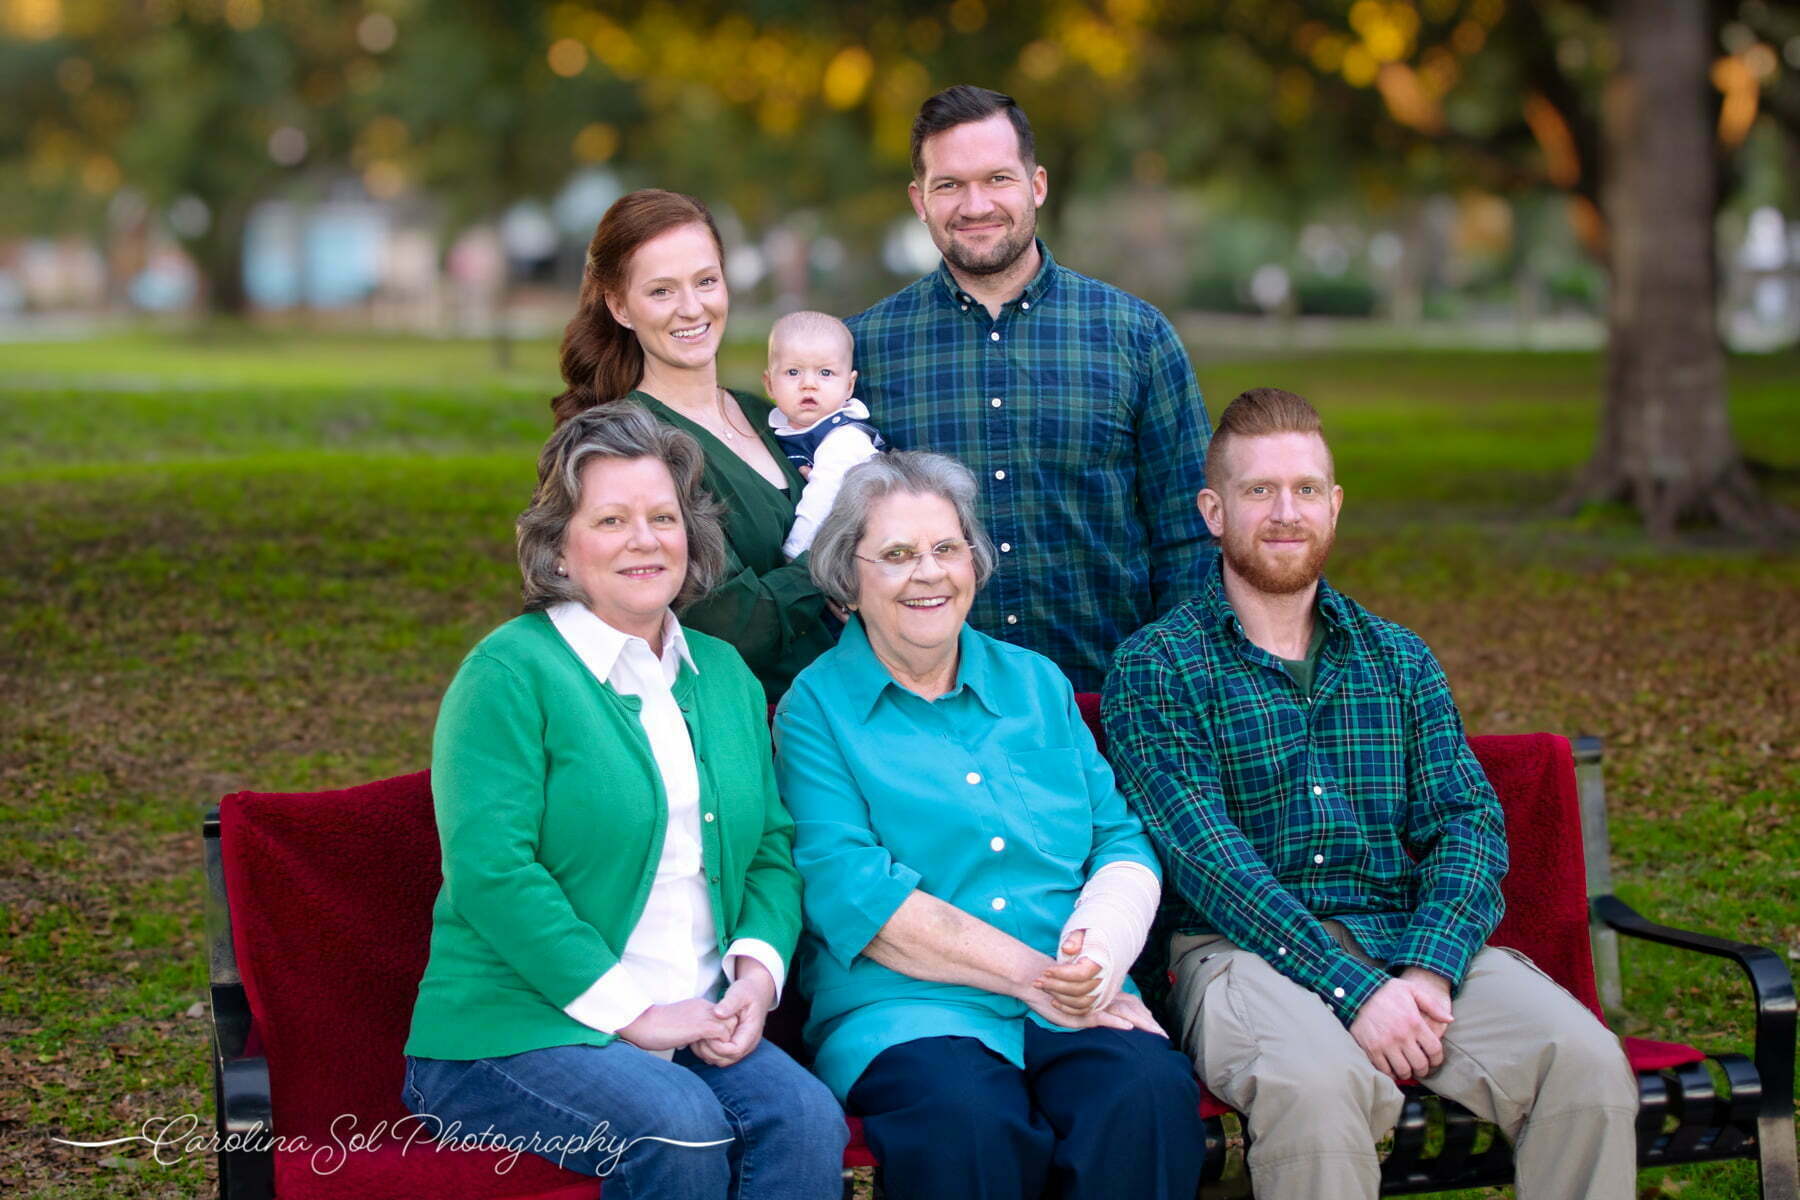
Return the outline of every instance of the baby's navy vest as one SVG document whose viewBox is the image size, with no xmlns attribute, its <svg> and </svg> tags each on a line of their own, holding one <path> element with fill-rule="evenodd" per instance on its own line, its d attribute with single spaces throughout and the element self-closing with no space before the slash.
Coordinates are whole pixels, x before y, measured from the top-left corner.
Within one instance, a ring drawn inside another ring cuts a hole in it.
<svg viewBox="0 0 1800 1200">
<path fill-rule="evenodd" d="M 845 425 L 853 425 L 867 434 L 878 452 L 886 452 L 889 446 L 871 421 L 851 417 L 845 409 L 841 409 L 801 432 L 777 431 L 777 439 L 789 460 L 797 467 L 811 467 L 817 448 L 830 433 Z"/>
</svg>

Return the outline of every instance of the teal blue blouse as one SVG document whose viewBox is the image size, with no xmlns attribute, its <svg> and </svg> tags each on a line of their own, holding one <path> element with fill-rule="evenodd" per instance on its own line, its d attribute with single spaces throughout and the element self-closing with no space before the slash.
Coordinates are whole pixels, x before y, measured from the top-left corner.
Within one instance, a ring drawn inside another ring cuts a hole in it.
<svg viewBox="0 0 1800 1200">
<path fill-rule="evenodd" d="M 913 890 L 924 890 L 1051 956 L 1086 879 L 1110 861 L 1138 861 L 1161 875 L 1152 847 L 1082 719 L 1069 683 L 1049 658 L 963 628 L 957 687 L 932 702 L 897 685 L 872 651 L 860 621 L 852 617 L 837 644 L 801 673 L 780 704 L 776 715 L 777 785 L 796 823 L 794 857 L 803 879 L 804 935 L 795 962 L 812 1007 L 806 1035 L 818 1075 L 842 1100 L 869 1063 L 887 1047 L 922 1037 L 968 1035 L 1022 1068 L 1025 1018 L 1054 1030 L 1018 1000 L 970 987 L 917 980 L 883 966 L 860 953 Z"/>
</svg>

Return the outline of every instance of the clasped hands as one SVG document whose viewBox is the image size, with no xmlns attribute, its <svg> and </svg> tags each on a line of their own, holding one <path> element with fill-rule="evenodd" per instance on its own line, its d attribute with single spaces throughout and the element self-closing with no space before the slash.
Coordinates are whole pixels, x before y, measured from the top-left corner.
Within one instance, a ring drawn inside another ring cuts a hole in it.
<svg viewBox="0 0 1800 1200">
<path fill-rule="evenodd" d="M 1410 967 L 1383 985 L 1360 1007 L 1348 1031 L 1376 1068 L 1393 1079 L 1423 1079 L 1443 1063 L 1443 1035 L 1453 1018 L 1449 981 L 1434 972 L 1418 967 Z"/>
<path fill-rule="evenodd" d="M 1061 959 L 1049 963 L 1022 991 L 1021 997 L 1034 1012 L 1057 1025 L 1073 1028 L 1099 1027 L 1141 1030 L 1168 1037 L 1140 999 L 1113 986 L 1110 1000 L 1101 991 L 1102 966 L 1092 958 L 1082 956 L 1086 931 L 1072 929 L 1061 944 Z"/>
<path fill-rule="evenodd" d="M 768 969 L 760 962 L 747 956 L 736 958 L 736 979 L 716 1003 L 702 997 L 666 1004 L 652 1005 L 618 1032 L 619 1037 L 642 1049 L 656 1051 L 690 1048 L 703 1062 L 716 1067 L 731 1066 L 753 1050 L 761 1037 L 767 1013 L 774 1006 L 775 983 Z"/>
</svg>

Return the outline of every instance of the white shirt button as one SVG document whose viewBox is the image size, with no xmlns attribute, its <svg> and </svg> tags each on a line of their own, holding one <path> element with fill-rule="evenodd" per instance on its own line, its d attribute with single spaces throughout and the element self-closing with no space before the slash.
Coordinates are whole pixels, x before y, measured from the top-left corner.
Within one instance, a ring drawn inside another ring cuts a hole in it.
<svg viewBox="0 0 1800 1200">
<path fill-rule="evenodd" d="M 1315 796 L 1321 796 L 1323 793 L 1323 786 L 1315 785 L 1312 790 Z"/>
<path fill-rule="evenodd" d="M 995 470 L 995 476 L 996 480 L 1004 480 L 1006 477 L 1006 472 L 1003 470 Z"/>
<path fill-rule="evenodd" d="M 1325 861 L 1325 856 L 1322 854 L 1315 854 L 1313 860 L 1315 864 L 1323 864 Z"/>
<path fill-rule="evenodd" d="M 1028 310 L 1031 306 L 1029 301 L 1021 301 L 1021 309 Z"/>
<path fill-rule="evenodd" d="M 996 331 L 990 331 L 990 340 L 996 342 L 1000 340 L 1000 334 Z"/>
<path fill-rule="evenodd" d="M 1278 956 L 1286 956 L 1288 952 L 1287 947 L 1278 947 Z"/>
<path fill-rule="evenodd" d="M 966 303 L 961 306 L 962 311 L 968 311 L 970 306 Z"/>
<path fill-rule="evenodd" d="M 707 823 L 711 823 L 715 821 L 715 814 L 711 812 L 705 813 L 703 818 Z"/>
<path fill-rule="evenodd" d="M 1346 994 L 1344 989 L 1341 986 L 1333 989 L 1333 997 L 1339 999 L 1344 998 Z"/>
<path fill-rule="evenodd" d="M 1003 403 L 1000 397 L 993 397 L 990 402 L 992 407 L 997 408 L 1002 407 Z"/>
<path fill-rule="evenodd" d="M 999 547 L 1002 553 L 1008 553 L 1011 549 L 1010 543 L 1006 542 L 1002 542 Z"/>
<path fill-rule="evenodd" d="M 1000 911 L 1005 909 L 1007 903 L 1004 897 L 994 897 L 991 902 L 991 908 L 996 911 Z"/>
<path fill-rule="evenodd" d="M 1018 623 L 1018 618 L 1016 614 L 1008 614 L 1005 619 L 1007 624 L 1014 625 Z"/>
<path fill-rule="evenodd" d="M 994 852 L 1000 852 L 1004 850 L 1006 844 L 1004 838 L 998 836 L 991 838 L 990 847 Z"/>
<path fill-rule="evenodd" d="M 979 785 L 982 779 L 981 775 L 977 772 L 970 771 L 965 777 L 966 782 L 971 785 Z"/>
</svg>

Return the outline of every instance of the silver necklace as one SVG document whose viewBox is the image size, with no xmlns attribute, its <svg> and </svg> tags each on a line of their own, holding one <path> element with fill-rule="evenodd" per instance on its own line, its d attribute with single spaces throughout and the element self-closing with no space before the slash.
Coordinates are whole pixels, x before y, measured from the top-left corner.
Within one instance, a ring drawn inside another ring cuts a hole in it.
<svg viewBox="0 0 1800 1200">
<path fill-rule="evenodd" d="M 736 442 L 738 436 L 729 417 L 725 403 L 725 390 L 719 386 L 715 391 L 715 399 L 718 405 L 719 417 L 724 430 L 724 437 L 728 443 Z"/>
</svg>

